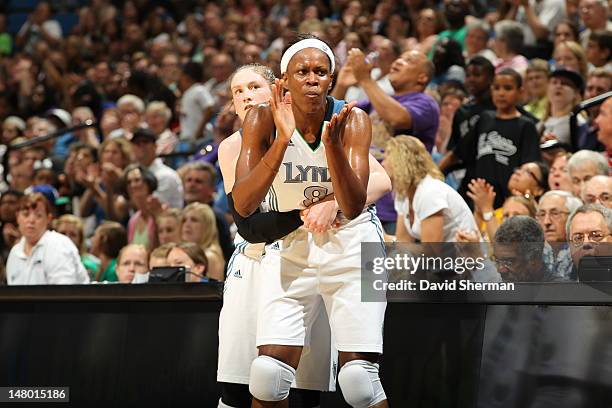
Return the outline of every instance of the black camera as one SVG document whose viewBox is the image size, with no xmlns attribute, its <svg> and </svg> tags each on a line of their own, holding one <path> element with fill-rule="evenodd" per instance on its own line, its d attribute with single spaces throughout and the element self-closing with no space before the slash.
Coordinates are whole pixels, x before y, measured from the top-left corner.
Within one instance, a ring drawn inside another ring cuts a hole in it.
<svg viewBox="0 0 612 408">
<path fill-rule="evenodd" d="M 177 267 L 156 267 L 152 268 L 149 274 L 149 278 L 148 282 L 170 282 L 174 283 L 179 282 L 185 282 L 186 272 L 186 268 L 183 266 L 179 266 Z"/>
</svg>

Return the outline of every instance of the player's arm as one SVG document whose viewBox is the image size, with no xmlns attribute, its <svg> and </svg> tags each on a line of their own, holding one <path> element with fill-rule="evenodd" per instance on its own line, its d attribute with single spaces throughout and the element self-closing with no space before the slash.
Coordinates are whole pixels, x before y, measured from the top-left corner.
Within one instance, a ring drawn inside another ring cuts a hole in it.
<svg viewBox="0 0 612 408">
<path fill-rule="evenodd" d="M 236 169 L 236 182 L 233 189 L 233 193 L 236 211 L 242 216 L 246 217 L 256 210 L 267 193 L 278 171 L 292 135 L 295 130 L 295 120 L 292 109 L 291 100 L 284 92 L 283 80 L 276 79 L 272 88 L 272 97 L 269 105 L 259 105 L 249 110 L 243 124 L 243 135 L 242 146 Z M 276 136 L 272 135 L 276 128 Z"/>
<path fill-rule="evenodd" d="M 325 145 L 327 162 L 331 175 L 336 200 L 341 210 L 347 218 L 352 219 L 356 217 L 362 212 L 366 202 L 369 176 L 369 149 L 372 133 L 371 125 L 368 115 L 360 109 L 354 109 L 354 102 L 342 108 L 339 114 L 334 114 L 322 138 Z"/>
<path fill-rule="evenodd" d="M 369 167 L 369 179 L 367 184 L 366 199 L 366 204 L 373 204 L 386 194 L 392 190 L 392 186 L 390 178 L 380 163 L 370 154 L 368 155 Z"/>
<path fill-rule="evenodd" d="M 271 144 L 269 139 L 274 129 L 274 122 L 270 108 L 265 105 L 259 105 L 249 110 L 243 124 L 242 144 L 239 157 L 236 166 L 236 181 L 232 190 L 236 212 L 245 218 L 253 213 L 264 199 L 277 173 L 283 158 L 289 139 L 277 136 Z"/>
<path fill-rule="evenodd" d="M 231 136 L 223 141 L 219 147 L 219 161 L 225 189 L 228 200 L 228 205 L 239 233 L 243 238 L 249 242 L 254 243 L 264 242 L 269 243 L 281 238 L 303 225 L 299 215 L 299 211 L 283 212 L 270 212 L 262 213 L 257 210 L 248 217 L 243 217 L 236 211 L 232 191 L 234 186 L 236 162 L 241 149 L 241 137 L 238 131 Z"/>
<path fill-rule="evenodd" d="M 236 164 L 241 148 L 241 137 L 239 132 L 236 132 L 224 140 L 220 143 L 218 153 L 218 159 L 225 191 L 228 195 L 232 191 L 235 181 Z"/>
<path fill-rule="evenodd" d="M 295 210 L 287 212 L 260 212 L 258 208 L 254 213 L 247 217 L 242 217 L 235 209 L 232 193 L 227 195 L 228 205 L 232 214 L 239 233 L 245 240 L 251 243 L 271 243 L 287 235 L 303 225 L 299 210 Z"/>
</svg>

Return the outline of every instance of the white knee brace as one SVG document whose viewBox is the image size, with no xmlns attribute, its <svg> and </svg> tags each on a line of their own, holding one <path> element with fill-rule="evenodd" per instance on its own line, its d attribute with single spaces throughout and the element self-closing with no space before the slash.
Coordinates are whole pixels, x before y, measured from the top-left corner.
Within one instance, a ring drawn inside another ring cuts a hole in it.
<svg viewBox="0 0 612 408">
<path fill-rule="evenodd" d="M 261 401 L 281 401 L 288 397 L 291 385 L 295 377 L 295 369 L 279 360 L 273 358 L 269 356 L 262 355 L 257 357 L 253 362 L 251 366 L 250 375 L 249 389 L 252 395 L 257 399 Z"/>
<path fill-rule="evenodd" d="M 348 404 L 355 408 L 365 408 L 370 407 L 386 399 L 386 397 L 379 376 L 379 365 L 363 360 L 354 360 L 345 364 L 341 369 L 338 375 L 338 381 L 345 399 Z"/>
</svg>

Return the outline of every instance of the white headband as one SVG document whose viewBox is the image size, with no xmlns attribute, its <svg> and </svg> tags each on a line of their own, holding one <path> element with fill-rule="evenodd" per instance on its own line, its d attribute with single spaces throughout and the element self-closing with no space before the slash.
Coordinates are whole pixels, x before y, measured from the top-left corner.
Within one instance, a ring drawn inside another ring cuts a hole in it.
<svg viewBox="0 0 612 408">
<path fill-rule="evenodd" d="M 329 46 L 319 39 L 305 39 L 298 42 L 293 45 L 286 50 L 281 59 L 280 68 L 281 66 L 281 74 L 286 73 L 288 65 L 292 57 L 298 52 L 304 49 L 309 48 L 315 48 L 320 50 L 324 52 L 329 57 L 331 64 L 331 72 L 333 73 L 335 69 L 335 60 L 334 55 L 332 51 Z"/>
</svg>

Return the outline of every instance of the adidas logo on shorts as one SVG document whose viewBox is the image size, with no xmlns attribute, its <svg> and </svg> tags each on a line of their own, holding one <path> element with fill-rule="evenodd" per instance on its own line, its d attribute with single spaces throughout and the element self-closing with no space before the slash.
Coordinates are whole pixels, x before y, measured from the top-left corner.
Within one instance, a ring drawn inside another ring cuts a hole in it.
<svg viewBox="0 0 612 408">
<path fill-rule="evenodd" d="M 290 139 L 288 145 L 289 146 L 294 146 L 294 142 Z"/>
<path fill-rule="evenodd" d="M 236 270 L 233 275 L 234 277 L 238 278 L 242 278 L 242 275 L 240 270 Z"/>
<path fill-rule="evenodd" d="M 277 242 L 273 243 L 270 247 L 270 249 L 279 250 L 280 250 L 280 246 L 279 242 Z"/>
</svg>

